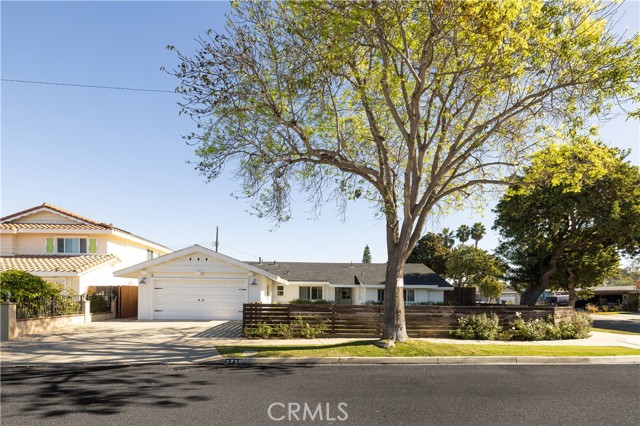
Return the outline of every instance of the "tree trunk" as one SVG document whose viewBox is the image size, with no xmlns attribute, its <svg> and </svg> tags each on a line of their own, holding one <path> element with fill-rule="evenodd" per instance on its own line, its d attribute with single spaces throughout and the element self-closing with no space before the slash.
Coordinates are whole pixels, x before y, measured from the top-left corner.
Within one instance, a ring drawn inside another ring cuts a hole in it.
<svg viewBox="0 0 640 426">
<path fill-rule="evenodd" d="M 404 273 L 404 261 L 401 253 L 397 249 L 388 257 L 385 282 L 384 318 L 383 323 L 383 339 L 398 342 L 405 342 L 408 338 L 406 329 L 404 299 L 403 291 L 404 287 L 403 277 Z"/>
<path fill-rule="evenodd" d="M 557 261 L 558 259 L 564 251 L 564 247 L 562 246 L 554 252 L 549 261 L 549 267 L 541 276 L 536 284 L 526 289 L 522 295 L 520 305 L 525 306 L 534 306 L 538 299 L 547 288 L 549 285 L 551 278 L 557 271 Z"/>
<path fill-rule="evenodd" d="M 576 291 L 573 272 L 569 269 L 567 272 L 567 290 L 569 295 L 568 304 L 571 307 L 575 308 L 575 304 L 577 299 L 577 293 Z"/>
</svg>

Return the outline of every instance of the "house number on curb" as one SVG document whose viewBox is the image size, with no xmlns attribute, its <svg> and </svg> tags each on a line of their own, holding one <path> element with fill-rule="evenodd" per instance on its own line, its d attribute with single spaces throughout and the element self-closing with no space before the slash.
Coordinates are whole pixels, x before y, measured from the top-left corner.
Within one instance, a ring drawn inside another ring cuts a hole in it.
<svg viewBox="0 0 640 426">
<path fill-rule="evenodd" d="M 233 365 L 242 364 L 244 363 L 242 359 L 225 359 L 225 365 Z"/>
</svg>

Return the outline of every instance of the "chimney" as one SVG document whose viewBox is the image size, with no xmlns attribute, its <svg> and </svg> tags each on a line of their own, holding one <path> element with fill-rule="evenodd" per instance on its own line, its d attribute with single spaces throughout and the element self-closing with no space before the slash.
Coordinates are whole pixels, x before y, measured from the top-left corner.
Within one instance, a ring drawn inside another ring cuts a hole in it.
<svg viewBox="0 0 640 426">
<path fill-rule="evenodd" d="M 273 263 L 274 267 L 276 265 L 276 261 L 274 259 Z"/>
<path fill-rule="evenodd" d="M 351 261 L 350 269 L 351 268 L 355 267 L 353 265 L 353 261 Z"/>
<path fill-rule="evenodd" d="M 259 261 L 258 264 L 262 264 L 262 259 L 263 258 L 259 257 Z"/>
</svg>

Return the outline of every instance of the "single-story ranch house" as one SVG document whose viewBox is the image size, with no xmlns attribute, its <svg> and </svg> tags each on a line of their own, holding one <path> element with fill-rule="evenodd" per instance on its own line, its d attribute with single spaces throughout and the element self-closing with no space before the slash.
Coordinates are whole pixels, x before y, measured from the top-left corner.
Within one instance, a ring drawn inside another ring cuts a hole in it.
<svg viewBox="0 0 640 426">
<path fill-rule="evenodd" d="M 384 297 L 385 264 L 322 263 L 274 262 L 244 262 L 216 252 L 198 245 L 194 245 L 114 272 L 116 277 L 137 279 L 139 284 L 138 304 L 138 319 L 146 320 L 165 319 L 242 319 L 242 304 L 251 302 L 272 303 L 287 303 L 295 299 L 326 300 L 341 304 L 364 304 L 368 302 L 382 302 Z M 454 289 L 445 280 L 422 264 L 406 264 L 404 278 L 405 290 L 404 294 L 407 304 L 425 302 L 436 303 L 444 301 L 444 292 Z"/>
</svg>

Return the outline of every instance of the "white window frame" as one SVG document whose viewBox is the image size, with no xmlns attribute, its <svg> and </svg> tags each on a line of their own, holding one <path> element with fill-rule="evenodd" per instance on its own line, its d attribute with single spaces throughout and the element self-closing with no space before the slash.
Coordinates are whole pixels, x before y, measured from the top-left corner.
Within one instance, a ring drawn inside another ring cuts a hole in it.
<svg viewBox="0 0 640 426">
<path fill-rule="evenodd" d="M 323 298 L 323 287 L 321 286 L 300 286 L 299 291 L 300 300 L 301 299 L 308 300 L 322 300 Z M 303 297 L 302 292 L 304 291 L 308 291 L 308 296 L 310 297 Z M 316 297 L 314 297 L 313 292 L 314 294 L 314 289 L 316 293 Z"/>
<path fill-rule="evenodd" d="M 415 289 L 408 289 L 404 288 L 403 291 L 404 302 L 407 303 L 414 303 L 415 301 Z"/>
<path fill-rule="evenodd" d="M 80 237 L 56 236 L 58 237 L 54 237 L 54 253 L 60 255 L 72 255 L 89 254 L 89 237 L 84 236 Z M 66 249 L 66 244 L 64 240 L 78 240 L 78 252 L 66 252 L 65 247 Z M 80 251 L 81 244 L 80 240 L 85 240 L 85 252 Z M 63 251 L 59 251 L 59 240 L 63 240 Z"/>
</svg>

